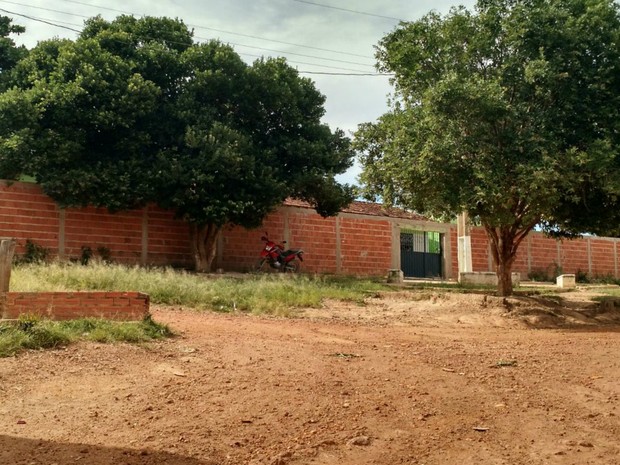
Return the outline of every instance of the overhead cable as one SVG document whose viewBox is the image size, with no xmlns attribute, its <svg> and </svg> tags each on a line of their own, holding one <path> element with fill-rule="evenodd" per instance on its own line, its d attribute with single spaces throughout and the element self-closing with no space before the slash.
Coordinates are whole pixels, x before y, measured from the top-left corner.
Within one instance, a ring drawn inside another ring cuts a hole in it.
<svg viewBox="0 0 620 465">
<path fill-rule="evenodd" d="M 401 22 L 406 21 L 399 18 L 388 16 L 381 15 L 357 10 L 350 9 L 324 4 L 317 3 L 309 1 L 303 0 L 291 0 L 297 2 L 331 9 L 368 16 L 391 20 Z"/>
<path fill-rule="evenodd" d="M 43 23 L 52 26 L 66 29 L 77 33 L 81 33 L 81 31 L 70 27 L 59 24 L 43 19 L 34 17 L 27 15 L 14 12 L 0 8 L 0 11 L 8 14 L 17 16 L 29 19 L 34 21 Z"/>
<path fill-rule="evenodd" d="M 249 38 L 299 47 L 345 55 L 354 56 L 364 58 L 373 59 L 373 57 L 371 56 L 336 50 L 317 47 L 273 39 L 247 34 L 231 31 L 200 25 L 187 23 L 187 25 L 198 29 L 202 29 Z M 122 10 L 114 9 L 86 2 L 74 0 L 61 0 L 63 1 L 99 9 L 103 10 L 107 10 L 120 13 L 137 16 L 144 16 L 144 15 Z"/>
</svg>

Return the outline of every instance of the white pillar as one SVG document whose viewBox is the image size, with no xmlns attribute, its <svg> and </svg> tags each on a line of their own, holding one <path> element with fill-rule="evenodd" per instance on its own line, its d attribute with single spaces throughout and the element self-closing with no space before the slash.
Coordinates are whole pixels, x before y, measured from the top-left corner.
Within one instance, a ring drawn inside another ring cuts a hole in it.
<svg viewBox="0 0 620 465">
<path fill-rule="evenodd" d="M 473 272 L 472 262 L 471 239 L 467 213 L 463 212 L 462 214 L 458 215 L 457 220 L 458 248 L 458 269 L 459 273 L 464 272 Z"/>
</svg>

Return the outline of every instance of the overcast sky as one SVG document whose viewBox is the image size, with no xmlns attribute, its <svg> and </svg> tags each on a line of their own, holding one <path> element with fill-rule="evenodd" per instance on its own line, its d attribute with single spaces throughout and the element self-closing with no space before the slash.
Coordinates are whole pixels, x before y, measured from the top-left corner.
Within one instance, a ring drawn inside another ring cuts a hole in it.
<svg viewBox="0 0 620 465">
<path fill-rule="evenodd" d="M 200 41 L 218 39 L 233 46 L 243 59 L 249 63 L 262 56 L 283 56 L 304 75 L 314 80 L 318 89 L 326 96 L 326 114 L 323 120 L 333 128 L 340 128 L 350 133 L 362 122 L 373 121 L 387 110 L 386 101 L 391 90 L 388 77 L 375 75 L 374 47 L 383 36 L 394 29 L 400 21 L 413 21 L 433 10 L 446 14 L 451 6 L 462 4 L 471 9 L 475 0 L 319 0 L 313 1 L 291 0 L 22 0 L 0 0 L 0 14 L 12 17 L 15 23 L 26 27 L 26 33 L 16 38 L 16 42 L 31 48 L 39 41 L 55 37 L 77 38 L 77 33 L 45 22 L 80 30 L 86 18 L 99 14 L 110 21 L 119 14 L 166 16 L 181 19 L 194 30 L 195 40 Z M 341 180 L 353 183 L 359 169 L 355 166 Z"/>
</svg>

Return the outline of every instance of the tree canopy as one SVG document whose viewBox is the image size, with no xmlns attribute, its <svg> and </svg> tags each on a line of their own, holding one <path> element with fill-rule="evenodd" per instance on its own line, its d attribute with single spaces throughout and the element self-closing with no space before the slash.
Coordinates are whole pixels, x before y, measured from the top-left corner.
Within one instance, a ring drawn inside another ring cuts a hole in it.
<svg viewBox="0 0 620 465">
<path fill-rule="evenodd" d="M 78 40 L 52 40 L 39 43 L 14 69 L 13 89 L 0 95 L 0 108 L 15 116 L 4 120 L 0 116 L 0 176 L 33 175 L 44 191 L 63 206 L 99 205 L 114 211 L 138 207 L 154 201 L 189 222 L 197 270 L 208 270 L 214 257 L 217 236 L 224 225 L 233 224 L 250 227 L 259 225 L 264 217 L 290 195 L 307 200 L 323 215 L 333 215 L 352 200 L 352 188 L 335 182 L 335 176 L 350 167 L 353 154 L 349 141 L 340 130 L 333 131 L 322 122 L 324 98 L 309 79 L 303 78 L 282 59 L 261 59 L 248 66 L 230 46 L 214 41 L 197 44 L 183 21 L 163 18 L 121 16 L 110 22 L 98 17 L 88 20 Z"/>
<path fill-rule="evenodd" d="M 620 232 L 620 14 L 613 0 L 479 0 L 473 12 L 461 7 L 452 9 L 445 17 L 432 12 L 416 22 L 403 23 L 382 39 L 376 50 L 381 71 L 394 73 L 395 94 L 390 111 L 374 123 L 361 124 L 356 135 L 356 145 L 362 152 L 364 195 L 376 197 L 429 214 L 453 216 L 463 211 L 483 225 L 489 236 L 502 294 L 511 294 L 510 270 L 520 243 L 537 224 L 556 234 Z"/>
</svg>

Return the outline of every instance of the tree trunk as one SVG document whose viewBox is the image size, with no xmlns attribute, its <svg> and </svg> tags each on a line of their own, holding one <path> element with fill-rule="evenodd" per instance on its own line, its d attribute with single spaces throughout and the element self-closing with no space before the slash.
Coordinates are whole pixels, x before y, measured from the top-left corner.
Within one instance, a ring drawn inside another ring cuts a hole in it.
<svg viewBox="0 0 620 465">
<path fill-rule="evenodd" d="M 210 272 L 216 255 L 217 245 L 217 241 L 223 227 L 212 224 L 201 225 L 203 224 L 190 223 L 190 239 L 195 272 Z"/>
<path fill-rule="evenodd" d="M 490 241 L 492 255 L 495 266 L 498 279 L 498 295 L 503 296 L 509 296 L 513 294 L 512 283 L 512 268 L 516 255 L 519 246 L 528 233 L 532 230 L 536 223 L 534 223 L 522 229 L 515 226 L 508 226 L 494 227 L 487 225 L 484 226 Z"/>
</svg>

